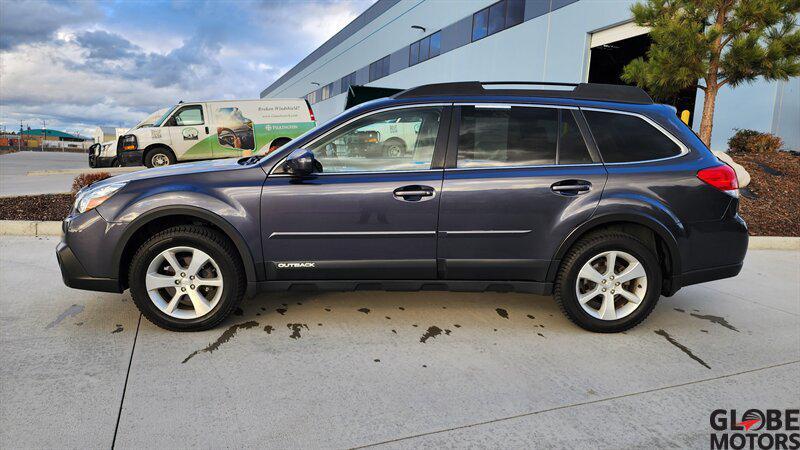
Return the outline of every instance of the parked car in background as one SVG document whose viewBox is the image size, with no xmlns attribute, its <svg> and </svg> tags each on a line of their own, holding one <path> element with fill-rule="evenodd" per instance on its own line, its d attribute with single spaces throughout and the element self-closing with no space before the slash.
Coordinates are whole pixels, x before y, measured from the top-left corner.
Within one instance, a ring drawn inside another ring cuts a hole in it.
<svg viewBox="0 0 800 450">
<path fill-rule="evenodd" d="M 449 289 L 458 291 L 513 290 L 553 296 L 565 314 L 580 327 L 596 332 L 619 332 L 637 325 L 651 313 L 661 295 L 671 296 L 684 286 L 738 275 L 749 243 L 746 224 L 738 213 L 738 186 L 734 171 L 715 156 L 668 106 L 655 104 L 645 92 L 635 87 L 580 84 L 567 91 L 526 86 L 499 88 L 476 82 L 421 86 L 354 107 L 269 155 L 167 167 L 114 177 L 80 191 L 56 252 L 66 285 L 77 288 L 118 292 L 128 289 L 143 315 L 157 325 L 174 331 L 213 328 L 234 310 L 246 293 L 295 289 L 357 290 L 365 288 L 399 290 Z M 389 123 L 414 123 L 404 134 L 408 151 L 397 154 L 361 151 L 364 138 Z"/>
<path fill-rule="evenodd" d="M 117 167 L 122 166 L 122 161 L 118 158 L 117 149 L 117 141 L 108 141 L 110 142 L 97 143 L 92 145 L 89 150 L 89 166 L 93 168 L 98 167 Z M 152 126 L 154 122 L 163 116 L 167 112 L 168 108 L 163 108 L 149 115 L 143 120 L 126 132 L 126 134 L 138 129 Z"/>
<path fill-rule="evenodd" d="M 270 99 L 266 100 L 238 100 L 180 103 L 170 108 L 149 127 L 132 130 L 119 138 L 118 144 L 120 159 L 125 166 L 140 165 L 151 167 L 165 166 L 185 161 L 247 156 L 257 153 L 268 153 L 316 126 L 313 112 L 305 99 Z"/>
</svg>

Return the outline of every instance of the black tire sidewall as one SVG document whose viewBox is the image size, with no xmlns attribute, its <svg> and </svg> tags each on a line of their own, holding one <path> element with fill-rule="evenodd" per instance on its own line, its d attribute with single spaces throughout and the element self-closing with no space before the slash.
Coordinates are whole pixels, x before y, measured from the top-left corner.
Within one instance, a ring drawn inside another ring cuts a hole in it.
<svg viewBox="0 0 800 450">
<path fill-rule="evenodd" d="M 581 248 L 581 252 L 570 266 L 565 268 L 566 272 L 562 284 L 560 293 L 563 307 L 566 313 L 580 326 L 590 331 L 603 332 L 614 332 L 626 330 L 641 322 L 652 310 L 660 297 L 661 283 L 661 272 L 658 260 L 651 249 L 642 243 L 635 239 L 622 236 L 611 236 Z M 575 290 L 576 281 L 579 271 L 588 260 L 601 253 L 614 250 L 626 252 L 638 259 L 645 269 L 648 283 L 646 295 L 638 308 L 626 317 L 612 321 L 602 320 L 589 315 L 579 304 Z"/>
<path fill-rule="evenodd" d="M 223 318 L 228 315 L 238 301 L 237 291 L 243 288 L 238 285 L 239 277 L 237 271 L 240 270 L 224 249 L 217 243 L 200 235 L 189 233 L 177 232 L 173 235 L 146 243 L 146 247 L 139 252 L 132 263 L 130 285 L 133 296 L 139 309 L 152 321 L 166 328 L 179 331 L 202 330 L 216 325 Z M 194 319 L 179 319 L 171 317 L 164 313 L 152 302 L 147 291 L 144 280 L 149 263 L 159 254 L 166 249 L 179 246 L 186 246 L 196 248 L 205 252 L 212 257 L 220 269 L 224 284 L 222 297 L 212 311 L 203 317 Z"/>
</svg>

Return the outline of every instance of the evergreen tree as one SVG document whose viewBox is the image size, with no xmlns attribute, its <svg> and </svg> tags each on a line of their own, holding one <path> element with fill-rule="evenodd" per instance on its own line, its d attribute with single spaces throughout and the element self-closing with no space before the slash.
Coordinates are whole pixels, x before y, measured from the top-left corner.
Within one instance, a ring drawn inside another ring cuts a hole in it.
<svg viewBox="0 0 800 450">
<path fill-rule="evenodd" d="M 733 87 L 762 77 L 767 80 L 784 80 L 800 74 L 800 34 L 797 24 L 800 0 L 645 0 L 630 7 L 637 25 L 652 27 L 651 35 L 653 42 L 645 58 L 638 58 L 625 66 L 622 78 L 627 82 L 636 84 L 658 97 L 667 97 L 695 84 L 705 93 L 699 136 L 706 145 L 710 145 L 715 103 L 719 89 L 726 85 Z"/>
</svg>

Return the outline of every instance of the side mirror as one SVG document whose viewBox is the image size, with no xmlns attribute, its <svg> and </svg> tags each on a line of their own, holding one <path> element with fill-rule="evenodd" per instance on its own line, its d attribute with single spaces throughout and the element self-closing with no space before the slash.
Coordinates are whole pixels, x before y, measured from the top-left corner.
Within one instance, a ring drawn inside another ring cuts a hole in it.
<svg viewBox="0 0 800 450">
<path fill-rule="evenodd" d="M 321 164 L 316 159 L 313 152 L 307 149 L 296 149 L 289 154 L 283 165 L 284 172 L 297 176 L 306 176 L 316 172 L 321 172 Z"/>
</svg>

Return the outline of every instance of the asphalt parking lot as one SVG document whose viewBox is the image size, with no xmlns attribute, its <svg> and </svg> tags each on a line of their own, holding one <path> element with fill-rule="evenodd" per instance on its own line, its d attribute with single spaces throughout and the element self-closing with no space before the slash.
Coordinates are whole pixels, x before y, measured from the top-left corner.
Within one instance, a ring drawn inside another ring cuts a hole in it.
<svg viewBox="0 0 800 450">
<path fill-rule="evenodd" d="M 1 237 L 0 250 L 0 448 L 189 447 L 440 447 L 444 446 L 513 447 L 708 447 L 710 411 L 720 408 L 796 408 L 800 401 L 800 251 L 751 251 L 739 277 L 684 289 L 672 298 L 663 298 L 647 322 L 624 334 L 603 335 L 584 332 L 565 320 L 550 297 L 495 293 L 289 293 L 259 296 L 246 301 L 237 313 L 215 330 L 198 333 L 168 333 L 141 319 L 128 296 L 71 290 L 62 284 L 54 254 L 55 238 Z"/>
<path fill-rule="evenodd" d="M 0 196 L 31 195 L 70 192 L 74 177 L 81 173 L 100 171 L 118 172 L 144 169 L 144 167 L 105 169 L 91 169 L 88 164 L 88 155 L 84 153 L 56 152 L 38 152 L 24 151 L 0 156 Z"/>
</svg>

